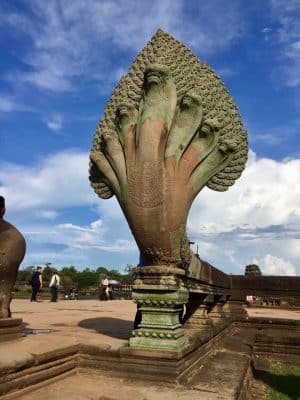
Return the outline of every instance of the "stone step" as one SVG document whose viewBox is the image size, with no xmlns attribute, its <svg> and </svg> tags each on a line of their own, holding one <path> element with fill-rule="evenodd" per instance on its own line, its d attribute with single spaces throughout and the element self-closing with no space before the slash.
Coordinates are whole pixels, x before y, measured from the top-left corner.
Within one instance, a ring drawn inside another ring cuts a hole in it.
<svg viewBox="0 0 300 400">
<path fill-rule="evenodd" d="M 205 392 L 218 394 L 221 398 L 236 399 L 238 396 L 244 384 L 244 380 L 247 374 L 250 362 L 249 357 L 246 355 L 223 350 L 224 351 L 219 351 L 213 356 L 210 359 L 193 377 L 189 383 L 190 388 L 194 390 L 205 391 Z"/>
<path fill-rule="evenodd" d="M 238 398 L 243 388 L 248 387 L 250 379 L 250 366 L 256 332 L 256 329 L 239 328 L 231 335 L 225 338 L 222 344 L 200 367 L 196 368 L 193 372 L 187 379 L 185 385 L 192 389 L 201 392 L 214 393 L 221 399 L 234 399 Z"/>
</svg>

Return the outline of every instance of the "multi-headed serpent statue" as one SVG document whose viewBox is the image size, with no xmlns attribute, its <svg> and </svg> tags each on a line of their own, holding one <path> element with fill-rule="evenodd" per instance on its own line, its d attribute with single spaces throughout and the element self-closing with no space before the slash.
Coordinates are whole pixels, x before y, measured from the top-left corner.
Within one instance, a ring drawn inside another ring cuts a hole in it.
<svg viewBox="0 0 300 400">
<path fill-rule="evenodd" d="M 172 265 L 187 271 L 191 265 L 197 266 L 200 260 L 191 252 L 186 232 L 186 224 L 189 210 L 195 197 L 204 186 L 217 191 L 225 191 L 239 178 L 244 168 L 247 157 L 247 134 L 243 126 L 236 106 L 220 79 L 208 65 L 199 61 L 188 48 L 160 29 L 135 60 L 126 75 L 121 78 L 107 105 L 103 116 L 96 131 L 90 156 L 90 181 L 96 193 L 104 200 L 116 195 L 138 245 L 145 265 L 150 266 Z"/>
</svg>

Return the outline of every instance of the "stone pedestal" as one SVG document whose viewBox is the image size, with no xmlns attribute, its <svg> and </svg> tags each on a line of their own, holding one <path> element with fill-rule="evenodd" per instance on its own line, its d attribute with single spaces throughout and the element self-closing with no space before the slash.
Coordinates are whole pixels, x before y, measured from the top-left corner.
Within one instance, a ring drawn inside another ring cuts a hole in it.
<svg viewBox="0 0 300 400">
<path fill-rule="evenodd" d="M 224 295 L 222 298 L 223 303 L 223 307 L 222 309 L 226 320 L 229 324 L 231 321 L 231 312 L 229 302 L 229 297 L 228 295 Z"/>
<path fill-rule="evenodd" d="M 228 302 L 228 306 L 230 310 L 230 313 L 232 321 L 244 321 L 247 317 L 248 316 L 246 311 L 244 307 L 244 303 L 243 301 L 235 300 L 229 300 Z"/>
<path fill-rule="evenodd" d="M 224 324 L 224 316 L 222 312 L 222 307 L 219 301 L 220 297 L 221 296 L 209 295 L 205 300 L 206 306 L 207 304 L 208 313 L 208 317 L 211 322 L 211 327 L 213 334 L 213 335 L 220 331 L 222 328 Z"/>
<path fill-rule="evenodd" d="M 158 266 L 156 267 L 147 267 L 137 268 L 135 272 L 138 276 L 133 288 L 132 298 L 137 304 L 138 310 L 141 314 L 141 321 L 137 328 L 132 332 L 132 336 L 129 341 L 130 348 L 156 349 L 175 351 L 179 351 L 187 345 L 187 337 L 185 331 L 182 327 L 180 320 L 183 310 L 183 305 L 187 303 L 188 299 L 188 290 L 182 286 L 181 278 L 184 274 L 184 271 L 174 266 Z"/>
<path fill-rule="evenodd" d="M 0 342 L 10 340 L 17 339 L 21 337 L 22 337 L 21 329 L 22 319 L 14 318 L 7 318 L 3 319 L 0 319 Z"/>
<path fill-rule="evenodd" d="M 190 329 L 194 329 L 209 332 L 211 332 L 213 327 L 213 323 L 208 314 L 209 306 L 205 300 L 208 295 L 202 294 L 198 294 L 199 299 L 197 302 L 194 295 L 194 301 L 190 304 L 191 308 L 191 314 L 188 319 L 184 325 L 185 328 Z"/>
<path fill-rule="evenodd" d="M 225 295 L 219 296 L 221 295 L 218 295 L 214 296 L 214 303 L 212 304 L 211 309 L 209 313 L 209 317 L 212 319 L 214 327 L 218 329 L 223 329 L 228 324 L 229 320 L 229 311 L 227 307 L 227 313 L 225 312 L 226 308 L 226 306 L 225 308 L 227 298 Z"/>
</svg>

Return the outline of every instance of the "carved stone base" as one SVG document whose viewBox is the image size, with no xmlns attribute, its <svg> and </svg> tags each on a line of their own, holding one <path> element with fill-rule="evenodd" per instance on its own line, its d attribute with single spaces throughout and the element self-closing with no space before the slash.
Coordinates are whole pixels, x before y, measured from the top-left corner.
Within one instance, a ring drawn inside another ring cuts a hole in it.
<svg viewBox="0 0 300 400">
<path fill-rule="evenodd" d="M 183 327 L 187 328 L 198 329 L 203 329 L 207 330 L 208 329 L 212 329 L 213 325 L 213 324 L 212 320 L 208 317 L 207 306 L 206 304 L 200 304 L 196 310 L 194 312 L 189 318 Z"/>
<path fill-rule="evenodd" d="M 181 328 L 180 320 L 180 316 L 183 310 L 183 304 L 187 302 L 188 297 L 188 293 L 185 288 L 181 288 L 175 291 L 160 290 L 142 291 L 133 291 L 133 300 L 137 303 L 142 319 L 138 329 L 135 329 L 132 333 L 132 337 L 129 342 L 131 347 L 148 348 L 171 350 L 176 351 L 182 349 L 187 343 L 187 338 L 184 329 Z"/>
<path fill-rule="evenodd" d="M 226 315 L 225 309 L 227 308 L 225 306 L 227 298 L 224 294 L 223 296 L 214 296 L 214 301 L 209 313 L 209 317 L 212 319 L 214 327 L 218 330 L 222 330 L 223 329 L 228 325 L 229 321 L 228 314 Z"/>
<path fill-rule="evenodd" d="M 179 275 L 182 275 L 182 271 L 174 267 L 166 266 L 167 267 L 160 266 L 155 268 L 145 267 L 139 271 L 138 278 L 135 283 L 132 295 L 133 300 L 137 303 L 138 309 L 141 314 L 141 322 L 133 332 L 129 342 L 130 347 L 149 349 L 157 349 L 174 351 L 178 351 L 184 348 L 187 344 L 187 338 L 185 330 L 182 327 L 180 320 L 183 310 L 183 305 L 187 303 L 188 299 L 188 290 L 181 286 Z"/>
<path fill-rule="evenodd" d="M 224 304 L 218 303 L 216 304 L 215 304 L 209 314 L 209 316 L 211 319 L 213 323 L 214 329 L 217 331 L 221 330 L 226 327 L 227 323 L 226 319 L 222 309 Z"/>
<path fill-rule="evenodd" d="M 247 313 L 244 307 L 244 302 L 235 300 L 231 300 L 227 302 L 230 310 L 231 320 L 234 321 L 245 321 L 247 318 Z"/>
<path fill-rule="evenodd" d="M 17 339 L 23 336 L 21 332 L 21 329 L 22 319 L 16 318 L 7 318 L 3 319 L 0 319 L 0 341 L 4 341 Z"/>
</svg>

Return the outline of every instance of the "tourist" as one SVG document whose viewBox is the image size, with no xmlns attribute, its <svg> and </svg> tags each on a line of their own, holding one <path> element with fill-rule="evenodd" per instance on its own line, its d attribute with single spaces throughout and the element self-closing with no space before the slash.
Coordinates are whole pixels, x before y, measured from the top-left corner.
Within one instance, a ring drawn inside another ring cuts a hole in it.
<svg viewBox="0 0 300 400">
<path fill-rule="evenodd" d="M 254 300 L 252 295 L 247 295 L 246 298 L 246 303 L 248 307 L 250 307 L 254 304 L 253 303 Z"/>
<path fill-rule="evenodd" d="M 106 278 L 102 280 L 102 287 L 105 294 L 106 300 L 110 300 L 110 293 L 109 282 L 107 277 L 104 277 Z"/>
<path fill-rule="evenodd" d="M 42 267 L 38 266 L 36 269 L 36 270 L 32 275 L 30 282 L 32 289 L 31 302 L 36 303 L 37 301 L 37 295 L 38 291 L 42 288 Z"/>
<path fill-rule="evenodd" d="M 112 300 L 113 298 L 113 289 L 112 285 L 109 284 L 107 290 L 107 294 L 108 300 Z"/>
<path fill-rule="evenodd" d="M 50 282 L 49 286 L 51 291 L 51 302 L 57 302 L 58 286 L 59 288 L 60 282 L 60 277 L 56 271 L 52 276 Z"/>
</svg>

